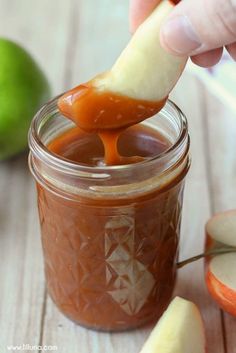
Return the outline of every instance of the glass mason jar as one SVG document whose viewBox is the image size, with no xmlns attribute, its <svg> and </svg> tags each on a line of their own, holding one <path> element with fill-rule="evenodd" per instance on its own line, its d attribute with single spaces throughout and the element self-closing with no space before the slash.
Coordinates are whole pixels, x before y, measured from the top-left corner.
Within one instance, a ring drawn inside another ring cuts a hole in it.
<svg viewBox="0 0 236 353">
<path fill-rule="evenodd" d="M 29 135 L 30 152 L 29 157 L 29 167 L 37 183 L 38 204 L 48 292 L 60 311 L 76 323 L 99 330 L 116 331 L 138 327 L 159 317 L 169 303 L 175 283 L 184 182 L 185 176 L 189 168 L 189 138 L 186 118 L 175 104 L 169 101 L 160 113 L 141 123 L 163 134 L 171 145 L 165 152 L 139 163 L 120 166 L 105 166 L 91 167 L 72 162 L 52 153 L 47 149 L 47 145 L 63 132 L 75 125 L 58 112 L 56 98 L 41 109 L 33 119 Z"/>
</svg>

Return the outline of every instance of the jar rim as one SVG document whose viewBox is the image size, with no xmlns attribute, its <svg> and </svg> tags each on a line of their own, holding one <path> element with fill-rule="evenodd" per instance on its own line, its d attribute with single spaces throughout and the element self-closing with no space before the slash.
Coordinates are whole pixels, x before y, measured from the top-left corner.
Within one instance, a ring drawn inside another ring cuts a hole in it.
<svg viewBox="0 0 236 353">
<path fill-rule="evenodd" d="M 180 123 L 180 130 L 175 142 L 170 145 L 167 149 L 157 155 L 146 158 L 142 161 L 137 162 L 137 163 L 121 165 L 103 166 L 88 166 L 69 160 L 57 155 L 49 150 L 45 144 L 41 140 L 38 133 L 38 126 L 40 122 L 44 117 L 43 113 L 49 106 L 54 113 L 60 112 L 59 111 L 56 105 L 58 98 L 62 96 L 60 94 L 42 106 L 42 107 L 35 115 L 32 120 L 28 136 L 30 151 L 45 162 L 51 165 L 55 169 L 69 172 L 71 171 L 83 173 L 87 174 L 87 173 L 105 178 L 107 173 L 107 177 L 110 177 L 109 172 L 116 171 L 128 171 L 160 161 L 167 157 L 185 143 L 188 138 L 188 123 L 186 117 L 179 107 L 174 102 L 169 99 L 163 109 L 168 106 L 174 110 Z"/>
</svg>

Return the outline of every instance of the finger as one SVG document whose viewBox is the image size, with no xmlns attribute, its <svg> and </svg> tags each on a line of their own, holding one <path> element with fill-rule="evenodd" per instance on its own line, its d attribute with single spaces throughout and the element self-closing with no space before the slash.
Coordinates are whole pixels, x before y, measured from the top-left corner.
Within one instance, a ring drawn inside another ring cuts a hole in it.
<svg viewBox="0 0 236 353">
<path fill-rule="evenodd" d="M 236 61 L 236 42 L 232 44 L 226 46 L 226 48 L 232 58 Z"/>
<path fill-rule="evenodd" d="M 209 67 L 213 66 L 219 62 L 222 56 L 223 50 L 223 48 L 218 48 L 209 51 L 205 53 L 199 54 L 191 57 L 191 60 L 196 64 L 199 66 L 204 67 Z"/>
<path fill-rule="evenodd" d="M 236 42 L 236 0 L 182 0 L 173 10 L 161 30 L 161 43 L 170 52 L 180 55 L 195 55 Z"/>
<path fill-rule="evenodd" d="M 130 30 L 132 34 L 137 28 L 144 20 L 154 9 L 160 2 L 162 0 L 130 0 Z"/>
</svg>

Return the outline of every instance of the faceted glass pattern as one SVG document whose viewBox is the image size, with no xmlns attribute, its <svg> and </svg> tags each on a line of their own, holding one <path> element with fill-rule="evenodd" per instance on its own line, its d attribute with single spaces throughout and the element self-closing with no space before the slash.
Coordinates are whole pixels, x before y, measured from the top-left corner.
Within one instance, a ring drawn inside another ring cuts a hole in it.
<svg viewBox="0 0 236 353">
<path fill-rule="evenodd" d="M 137 327 L 145 323 L 156 319 L 161 315 L 168 304 L 174 287 L 182 205 L 183 181 L 168 190 L 160 192 L 152 192 L 142 200 L 128 199 L 124 202 L 110 205 L 108 200 L 102 208 L 95 203 L 86 204 L 81 198 L 76 201 L 68 200 L 54 194 L 38 185 L 38 202 L 48 291 L 58 308 L 68 317 L 78 323 L 91 328 L 114 331 Z"/>
</svg>

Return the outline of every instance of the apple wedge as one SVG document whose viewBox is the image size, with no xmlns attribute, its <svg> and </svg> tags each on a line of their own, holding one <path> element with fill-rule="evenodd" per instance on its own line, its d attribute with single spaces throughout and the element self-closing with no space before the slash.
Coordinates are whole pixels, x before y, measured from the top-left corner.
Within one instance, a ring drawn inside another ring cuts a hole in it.
<svg viewBox="0 0 236 353">
<path fill-rule="evenodd" d="M 123 128 L 139 122 L 157 113 L 164 106 L 170 92 L 177 82 L 187 62 L 187 58 L 172 55 L 164 50 L 160 44 L 159 34 L 161 26 L 163 22 L 174 6 L 170 1 L 163 0 L 152 13 L 137 30 L 124 50 L 111 69 L 105 73 L 97 76 L 88 82 L 81 85 L 65 93 L 58 101 L 58 106 L 61 113 L 71 119 L 81 128 L 88 131 L 93 131 Z"/>
<path fill-rule="evenodd" d="M 236 210 L 230 210 L 228 211 L 222 212 L 215 215 L 206 223 L 206 228 L 207 248 L 212 247 L 216 248 L 216 245 L 224 244 L 229 246 L 236 247 Z"/>
<path fill-rule="evenodd" d="M 205 353 L 206 351 L 204 328 L 200 312 L 195 304 L 179 297 L 176 297 L 170 304 L 153 330 L 142 348 L 140 353 Z"/>
<path fill-rule="evenodd" d="M 163 0 L 141 26 L 137 30 L 131 39 L 129 43 L 111 69 L 103 78 L 94 79 L 94 86 L 100 91 L 108 91 L 125 96 L 140 100 L 153 101 L 160 101 L 167 97 L 179 78 L 185 66 L 187 59 L 186 57 L 178 57 L 170 54 L 163 49 L 160 43 L 159 35 L 161 26 L 163 22 L 174 6 L 170 1 Z"/>
<path fill-rule="evenodd" d="M 232 210 L 220 213 L 211 218 L 206 225 L 206 251 L 217 249 L 221 249 L 228 248 L 228 253 L 215 256 L 209 256 L 206 260 L 206 282 L 209 293 L 222 309 L 236 317 L 236 238 L 236 210 Z"/>
</svg>

